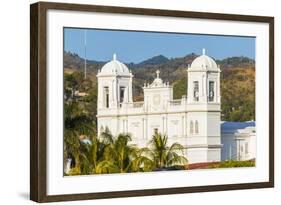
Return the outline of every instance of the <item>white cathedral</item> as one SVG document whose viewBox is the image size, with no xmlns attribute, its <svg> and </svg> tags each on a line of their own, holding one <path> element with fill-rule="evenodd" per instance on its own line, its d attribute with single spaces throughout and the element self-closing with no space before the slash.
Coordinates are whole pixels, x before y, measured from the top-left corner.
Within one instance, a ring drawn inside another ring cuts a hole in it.
<svg viewBox="0 0 281 205">
<path fill-rule="evenodd" d="M 221 161 L 221 109 L 220 82 L 220 68 L 213 59 L 205 54 L 204 48 L 202 55 L 196 58 L 188 68 L 187 71 L 188 79 L 187 94 L 180 99 L 173 99 L 173 88 L 168 82 L 164 82 L 160 77 L 160 72 L 156 71 L 156 77 L 152 83 L 145 83 L 143 87 L 144 102 L 133 102 L 132 87 L 133 75 L 126 65 L 116 59 L 115 53 L 113 59 L 104 65 L 97 75 L 98 81 L 98 101 L 97 106 L 98 136 L 107 126 L 113 135 L 117 135 L 120 133 L 131 133 L 133 142 L 140 147 L 147 146 L 155 131 L 167 135 L 169 144 L 176 142 L 182 144 L 185 148 L 185 154 L 190 163 L 210 162 Z"/>
</svg>

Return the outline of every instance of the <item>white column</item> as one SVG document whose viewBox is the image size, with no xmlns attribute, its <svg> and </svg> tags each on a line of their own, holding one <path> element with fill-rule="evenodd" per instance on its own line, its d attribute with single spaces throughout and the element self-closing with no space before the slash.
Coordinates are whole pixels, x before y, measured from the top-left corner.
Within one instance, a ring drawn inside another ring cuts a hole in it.
<svg viewBox="0 0 281 205">
<path fill-rule="evenodd" d="M 168 114 L 166 114 L 166 135 L 168 135 Z"/>
<path fill-rule="evenodd" d="M 130 77 L 129 84 L 129 97 L 128 101 L 130 102 L 134 101 L 132 99 L 132 77 Z"/>
<path fill-rule="evenodd" d="M 184 134 L 184 116 L 182 116 L 182 120 L 180 121 L 182 121 L 181 126 L 181 135 L 183 138 Z"/>
<path fill-rule="evenodd" d="M 203 102 L 207 102 L 207 86 L 208 78 L 207 73 L 204 73 L 202 79 L 202 100 Z"/>
<path fill-rule="evenodd" d="M 148 139 L 148 119 L 146 117 L 146 139 Z"/>
<path fill-rule="evenodd" d="M 116 79 L 115 88 L 115 96 L 116 102 L 118 102 L 118 98 L 119 94 L 118 96 L 119 88 L 119 81 L 120 80 Z"/>
<path fill-rule="evenodd" d="M 130 88 L 128 85 L 126 88 L 126 102 L 131 102 L 130 97 Z"/>
<path fill-rule="evenodd" d="M 98 110 L 100 108 L 102 108 L 103 104 L 103 90 L 99 79 L 98 81 L 98 103 L 97 104 L 98 108 L 97 106 Z"/>
<path fill-rule="evenodd" d="M 162 134 L 166 133 L 165 132 L 165 117 L 163 115 L 162 120 Z"/>
<path fill-rule="evenodd" d="M 205 80 L 205 76 L 203 75 L 200 83 L 200 80 L 199 83 L 199 101 L 204 102 L 205 101 L 204 94 Z"/>
<path fill-rule="evenodd" d="M 193 90 L 192 86 L 193 84 L 192 79 L 190 73 L 191 72 L 188 72 L 188 76 L 187 87 L 187 94 L 188 100 L 187 98 L 188 103 L 191 103 L 193 99 L 192 96 L 192 88 Z"/>
<path fill-rule="evenodd" d="M 126 120 L 126 133 L 128 133 L 128 117 Z"/>
<path fill-rule="evenodd" d="M 142 119 L 142 136 L 144 140 L 145 138 L 145 121 L 144 123 L 145 119 L 143 117 Z"/>
<path fill-rule="evenodd" d="M 185 137 L 187 137 L 187 113 L 185 113 L 184 115 L 185 117 L 184 124 L 185 130 L 184 128 Z"/>
<path fill-rule="evenodd" d="M 206 83 L 206 77 L 203 73 L 202 80 L 202 94 L 201 92 L 202 96 L 205 96 L 206 92 L 205 93 Z"/>
<path fill-rule="evenodd" d="M 111 92 L 110 97 L 111 98 L 110 101 L 114 102 L 114 81 L 113 79 L 110 91 Z"/>
<path fill-rule="evenodd" d="M 229 148 L 229 160 L 232 160 L 232 147 L 230 143 Z"/>
<path fill-rule="evenodd" d="M 116 99 L 116 95 L 114 91 L 116 90 L 115 87 L 116 87 L 115 78 L 112 82 L 112 100 L 114 101 Z"/>
<path fill-rule="evenodd" d="M 220 72 L 218 73 L 217 86 L 217 93 L 216 94 L 217 98 L 217 102 L 220 103 L 221 103 L 221 99 L 220 88 Z"/>
</svg>

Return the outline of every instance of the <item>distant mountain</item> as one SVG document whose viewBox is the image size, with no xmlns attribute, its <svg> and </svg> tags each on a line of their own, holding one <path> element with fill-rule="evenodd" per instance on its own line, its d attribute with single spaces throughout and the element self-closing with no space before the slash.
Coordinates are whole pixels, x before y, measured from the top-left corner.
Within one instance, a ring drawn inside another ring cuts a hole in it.
<svg viewBox="0 0 281 205">
<path fill-rule="evenodd" d="M 78 70 L 83 67 L 84 69 L 84 58 L 80 57 L 79 55 L 75 53 L 67 52 L 65 50 L 64 55 L 64 67 L 72 68 L 74 69 L 78 69 Z M 88 65 L 101 65 L 101 66 L 107 62 L 100 61 L 90 60 L 87 59 L 86 61 Z"/>
<path fill-rule="evenodd" d="M 139 63 L 138 62 L 137 66 L 155 65 L 158 65 L 163 64 L 168 62 L 169 60 L 168 58 L 162 55 L 157 55 L 159 56 L 155 56 Z"/>
<path fill-rule="evenodd" d="M 173 58 L 169 59 L 162 55 L 155 56 L 143 61 L 139 63 L 124 63 L 131 69 L 150 69 L 154 70 L 158 69 L 162 70 L 167 69 L 173 70 L 173 71 L 184 67 L 186 69 L 198 55 L 192 53 L 183 57 Z M 243 56 L 238 57 L 232 57 L 226 58 L 222 60 L 215 60 L 218 65 L 223 69 L 227 68 L 242 67 L 247 67 L 255 65 L 255 60 Z M 84 59 L 77 54 L 64 51 L 64 68 L 83 71 L 84 67 Z M 107 62 L 103 61 L 87 60 L 87 68 L 90 68 L 90 73 L 100 68 Z"/>
<path fill-rule="evenodd" d="M 78 55 L 74 53 L 68 52 L 64 52 L 64 60 L 63 65 L 64 63 L 64 68 L 65 72 L 72 72 L 79 71 L 83 72 L 84 70 L 85 62 L 83 58 L 82 58 Z M 87 68 L 87 74 L 93 78 L 95 78 L 97 73 L 99 69 L 103 68 L 102 67 L 106 62 L 90 60 L 86 60 Z"/>
</svg>

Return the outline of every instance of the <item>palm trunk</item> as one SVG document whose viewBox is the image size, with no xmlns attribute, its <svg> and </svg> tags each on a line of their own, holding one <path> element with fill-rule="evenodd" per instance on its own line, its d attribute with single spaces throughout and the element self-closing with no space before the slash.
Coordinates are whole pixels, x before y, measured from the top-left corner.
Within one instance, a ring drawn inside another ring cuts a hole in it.
<svg viewBox="0 0 281 205">
<path fill-rule="evenodd" d="M 75 157 L 75 169 L 79 169 L 80 171 L 80 162 L 79 155 L 78 155 L 76 156 Z"/>
</svg>

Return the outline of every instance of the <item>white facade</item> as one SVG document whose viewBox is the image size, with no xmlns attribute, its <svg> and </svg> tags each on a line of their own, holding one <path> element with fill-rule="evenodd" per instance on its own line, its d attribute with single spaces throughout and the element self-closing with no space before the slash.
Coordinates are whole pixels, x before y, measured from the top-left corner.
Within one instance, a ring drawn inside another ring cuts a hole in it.
<svg viewBox="0 0 281 205">
<path fill-rule="evenodd" d="M 133 143 L 141 147 L 147 146 L 155 131 L 168 135 L 168 143 L 171 144 L 177 142 L 181 144 L 186 148 L 185 154 L 190 163 L 221 161 L 221 145 L 220 122 L 221 112 L 220 108 L 221 104 L 220 99 L 220 69 L 212 58 L 208 57 L 203 50 L 203 54 L 194 60 L 187 70 L 188 80 L 188 86 L 187 95 L 175 100 L 173 98 L 173 89 L 169 82 L 164 82 L 160 77 L 160 72 L 156 71 L 156 77 L 152 83 L 143 85 L 144 98 L 144 102 L 133 102 L 132 93 L 132 85 L 133 75 L 125 65 L 117 60 L 115 54 L 113 60 L 104 65 L 97 75 L 98 81 L 98 106 L 97 110 L 98 128 L 99 135 L 107 126 L 113 135 L 117 135 L 120 133 L 130 133 L 133 138 Z"/>
</svg>

